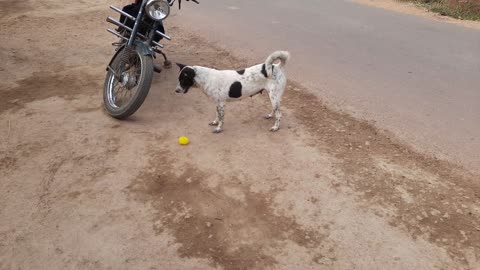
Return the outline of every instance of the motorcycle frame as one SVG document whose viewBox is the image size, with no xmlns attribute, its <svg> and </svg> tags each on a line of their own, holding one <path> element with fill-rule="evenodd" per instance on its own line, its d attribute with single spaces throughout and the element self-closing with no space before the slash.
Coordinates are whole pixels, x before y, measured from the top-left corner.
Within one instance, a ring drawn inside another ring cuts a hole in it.
<svg viewBox="0 0 480 270">
<path fill-rule="evenodd" d="M 149 15 L 145 15 L 145 6 L 148 0 L 143 0 L 139 12 L 136 17 L 132 16 L 129 14 L 114 6 L 110 6 L 111 9 L 125 16 L 126 18 L 134 21 L 133 30 L 124 24 L 110 17 L 107 18 L 107 22 L 111 23 L 126 30 L 131 33 L 129 38 L 127 39 L 120 34 L 116 31 L 109 29 L 107 31 L 127 41 L 126 47 L 132 47 L 137 39 L 138 37 L 146 41 L 149 46 L 157 46 L 163 49 L 163 45 L 153 40 L 155 33 L 163 37 L 168 40 L 171 40 L 171 37 L 157 30 L 150 32 L 148 38 L 138 32 L 139 27 L 142 22 L 143 17 Z M 154 26 L 151 28 L 156 29 L 162 21 L 155 21 Z M 174 1 L 168 2 L 172 4 Z"/>
<path fill-rule="evenodd" d="M 136 17 L 131 15 L 112 5 L 110 8 L 124 16 L 128 19 L 134 21 L 133 29 L 125 25 L 125 24 L 110 17 L 107 18 L 107 22 L 111 23 L 131 33 L 128 39 L 120 33 L 111 29 L 107 29 L 108 32 L 127 42 L 120 45 L 116 53 L 107 67 L 107 70 L 113 70 L 111 67 L 111 63 L 115 58 L 122 48 L 130 49 L 134 48 L 144 55 L 149 55 L 155 58 L 156 57 L 155 53 L 161 54 L 167 63 L 168 60 L 165 54 L 160 50 L 155 47 L 163 48 L 163 45 L 153 40 L 155 35 L 157 34 L 171 41 L 171 37 L 157 30 L 149 31 L 148 38 L 142 34 L 137 33 L 144 16 L 149 16 L 145 14 L 145 7 L 148 1 L 149 0 L 142 0 L 139 12 Z M 155 21 L 152 29 L 156 29 L 162 21 Z M 167 1 L 171 7 L 175 1 L 175 0 Z"/>
</svg>

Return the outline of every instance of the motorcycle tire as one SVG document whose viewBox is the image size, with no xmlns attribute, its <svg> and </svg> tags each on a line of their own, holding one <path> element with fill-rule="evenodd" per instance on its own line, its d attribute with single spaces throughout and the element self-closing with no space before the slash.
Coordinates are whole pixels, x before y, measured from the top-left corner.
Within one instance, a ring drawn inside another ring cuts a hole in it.
<svg viewBox="0 0 480 270">
<path fill-rule="evenodd" d="M 133 49 L 131 52 L 132 55 L 137 57 L 140 61 L 140 73 L 136 82 L 135 87 L 137 87 L 137 91 L 133 94 L 127 104 L 123 106 L 117 106 L 115 100 L 117 98 L 112 98 L 113 94 L 113 83 L 119 82 L 112 71 L 108 69 L 105 81 L 103 95 L 105 111 L 114 118 L 122 120 L 127 118 L 136 112 L 141 107 L 149 92 L 152 82 L 154 69 L 153 66 L 153 60 L 152 56 L 143 54 L 137 50 Z M 111 66 L 113 68 L 118 67 L 121 63 L 125 48 L 122 48 L 112 61 Z"/>
</svg>

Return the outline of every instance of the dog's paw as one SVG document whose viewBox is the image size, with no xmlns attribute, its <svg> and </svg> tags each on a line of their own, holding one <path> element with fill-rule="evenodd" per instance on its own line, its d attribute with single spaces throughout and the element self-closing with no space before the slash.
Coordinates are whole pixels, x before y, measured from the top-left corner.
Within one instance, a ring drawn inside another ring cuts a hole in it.
<svg viewBox="0 0 480 270">
<path fill-rule="evenodd" d="M 209 125 L 212 126 L 218 126 L 219 123 L 216 121 L 212 121 L 214 122 L 210 122 Z"/>
<path fill-rule="evenodd" d="M 223 130 L 222 129 L 217 127 L 218 128 L 213 129 L 213 131 L 211 132 L 216 133 L 221 133 Z"/>
<path fill-rule="evenodd" d="M 273 117 L 273 115 L 271 114 L 266 115 L 264 118 L 267 119 L 272 119 Z"/>
<path fill-rule="evenodd" d="M 275 132 L 279 130 L 280 128 L 275 126 L 270 129 L 271 132 Z"/>
</svg>

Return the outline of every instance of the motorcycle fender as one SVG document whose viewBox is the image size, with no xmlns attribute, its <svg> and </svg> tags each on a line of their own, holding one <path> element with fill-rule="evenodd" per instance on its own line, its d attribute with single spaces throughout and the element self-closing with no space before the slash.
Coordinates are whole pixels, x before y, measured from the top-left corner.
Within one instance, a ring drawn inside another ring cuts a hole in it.
<svg viewBox="0 0 480 270">
<path fill-rule="evenodd" d="M 155 54 L 152 48 L 144 43 L 139 41 L 135 41 L 135 50 L 141 54 L 145 56 L 147 55 L 152 56 Z"/>
<path fill-rule="evenodd" d="M 134 46 L 135 50 L 141 54 L 143 55 L 147 55 L 154 56 L 155 54 L 155 53 L 151 47 L 139 41 L 135 41 Z M 108 72 L 108 67 L 111 66 L 111 65 L 113 61 L 124 47 L 126 46 L 124 45 L 118 48 L 118 49 L 110 61 L 106 69 Z"/>
</svg>

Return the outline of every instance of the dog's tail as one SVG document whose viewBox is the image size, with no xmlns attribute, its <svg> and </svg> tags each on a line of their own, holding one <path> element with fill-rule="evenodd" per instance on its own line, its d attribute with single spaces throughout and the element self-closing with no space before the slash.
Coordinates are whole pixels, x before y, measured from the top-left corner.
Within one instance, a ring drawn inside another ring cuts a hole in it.
<svg viewBox="0 0 480 270">
<path fill-rule="evenodd" d="M 286 51 L 277 51 L 273 53 L 266 59 L 265 64 L 265 70 L 267 74 L 267 77 L 270 77 L 272 75 L 273 67 L 273 63 L 279 60 L 280 62 L 279 66 L 282 68 L 285 66 L 290 57 L 290 53 Z"/>
</svg>

